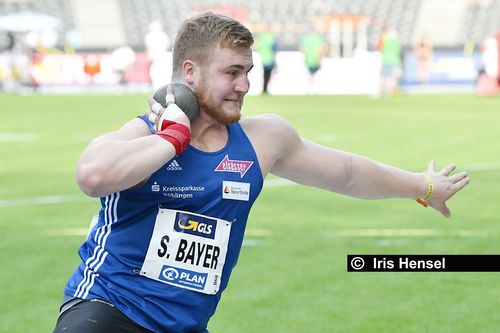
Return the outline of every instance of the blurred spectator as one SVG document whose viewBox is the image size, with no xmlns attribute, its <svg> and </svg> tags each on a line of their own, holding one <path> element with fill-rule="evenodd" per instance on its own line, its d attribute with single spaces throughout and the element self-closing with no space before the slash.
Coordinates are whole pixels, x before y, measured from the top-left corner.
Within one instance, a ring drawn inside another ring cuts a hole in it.
<svg viewBox="0 0 500 333">
<path fill-rule="evenodd" d="M 414 48 L 414 53 L 416 57 L 417 63 L 417 78 L 420 83 L 429 83 L 430 67 L 432 61 L 433 53 L 433 47 L 431 42 L 429 38 L 424 34 L 417 42 Z"/>
<path fill-rule="evenodd" d="M 90 83 L 94 83 L 95 75 L 96 75 L 101 72 L 100 60 L 98 56 L 94 54 L 91 54 L 86 57 L 85 56 L 84 65 L 84 73 L 89 76 L 90 82 Z"/>
<path fill-rule="evenodd" d="M 155 21 L 150 24 L 149 29 L 145 37 L 145 43 L 146 51 L 148 56 L 150 60 L 155 60 L 162 56 L 164 52 L 169 50 L 171 46 L 171 41 L 168 35 L 163 30 L 162 23 Z"/>
<path fill-rule="evenodd" d="M 13 32 L 8 31 L 6 36 L 7 36 L 6 50 L 8 51 L 12 51 L 15 45 L 15 40 L 16 40 L 15 36 Z"/>
<path fill-rule="evenodd" d="M 480 50 L 481 52 L 482 66 L 486 75 L 492 78 L 497 78 L 499 69 L 498 62 L 498 45 L 496 40 L 494 37 L 490 37 L 482 42 Z"/>
<path fill-rule="evenodd" d="M 489 37 L 482 43 L 480 48 L 481 54 L 482 66 L 479 73 L 476 89 L 477 89 L 477 94 L 481 96 L 493 96 L 499 94 L 500 72 L 500 60 L 499 43 L 495 37 Z M 500 39 L 499 33 L 497 35 L 498 39 Z"/>
<path fill-rule="evenodd" d="M 17 35 L 11 53 L 12 58 L 11 77 L 14 89 L 17 89 L 21 86 L 29 86 L 31 83 L 31 77 L 33 54 L 33 50 L 31 44 L 30 46 L 28 38 L 29 34 L 25 34 Z"/>
<path fill-rule="evenodd" d="M 498 30 L 495 35 L 496 42 L 497 48 L 497 81 L 499 88 L 500 86 L 500 30 Z"/>
<path fill-rule="evenodd" d="M 402 72 L 401 63 L 401 51 L 402 51 L 400 39 L 396 30 L 384 27 L 382 34 L 379 39 L 377 46 L 381 54 L 382 60 L 380 90 L 381 94 L 387 96 L 392 96 L 396 93 L 398 82 Z"/>
<path fill-rule="evenodd" d="M 0 65 L 0 90 L 8 90 L 13 84 L 13 77 L 12 77 L 14 66 L 14 56 L 13 51 L 16 44 L 16 38 L 13 32 L 7 32 L 7 41 L 5 51 L 5 57 Z"/>
<path fill-rule="evenodd" d="M 327 49 L 327 45 L 324 39 L 321 34 L 315 31 L 308 27 L 308 30 L 301 40 L 301 50 L 303 53 L 306 66 L 310 74 L 309 83 L 311 88 L 314 84 L 314 77 L 315 73 L 319 70 L 321 66 L 321 62 L 322 58 L 326 55 Z"/>
<path fill-rule="evenodd" d="M 80 31 L 76 29 L 71 29 L 66 32 L 65 36 L 64 51 L 68 53 L 76 53 L 74 52 L 81 48 L 82 44 L 83 41 L 82 36 Z"/>
<path fill-rule="evenodd" d="M 113 65 L 113 69 L 118 73 L 120 77 L 119 82 L 120 85 L 126 85 L 126 73 L 135 60 L 135 53 L 131 47 L 127 46 L 120 46 L 114 50 L 111 54 L 112 63 Z"/>
<path fill-rule="evenodd" d="M 149 29 L 145 37 L 145 45 L 146 51 L 149 61 L 149 68 L 150 80 L 154 87 L 161 86 L 165 77 L 165 73 L 163 70 L 168 62 L 166 58 L 166 53 L 171 47 L 171 41 L 167 33 L 163 31 L 162 23 L 155 21 L 150 24 Z"/>
<path fill-rule="evenodd" d="M 274 33 L 268 30 L 267 31 L 263 31 L 257 34 L 256 43 L 256 50 L 260 55 L 263 67 L 263 93 L 266 94 L 268 93 L 268 84 L 270 80 L 272 72 L 275 66 L 275 56 L 277 49 L 277 39 Z"/>
</svg>

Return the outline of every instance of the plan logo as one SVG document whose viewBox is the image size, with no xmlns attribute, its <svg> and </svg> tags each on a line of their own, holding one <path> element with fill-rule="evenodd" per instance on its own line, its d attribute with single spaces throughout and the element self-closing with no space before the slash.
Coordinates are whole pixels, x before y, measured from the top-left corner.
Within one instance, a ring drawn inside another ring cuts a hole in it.
<svg viewBox="0 0 500 333">
<path fill-rule="evenodd" d="M 160 271 L 159 280 L 168 282 L 176 285 L 202 290 L 204 290 L 207 279 L 207 273 L 201 273 L 179 268 L 171 267 L 173 266 L 164 265 Z"/>
</svg>

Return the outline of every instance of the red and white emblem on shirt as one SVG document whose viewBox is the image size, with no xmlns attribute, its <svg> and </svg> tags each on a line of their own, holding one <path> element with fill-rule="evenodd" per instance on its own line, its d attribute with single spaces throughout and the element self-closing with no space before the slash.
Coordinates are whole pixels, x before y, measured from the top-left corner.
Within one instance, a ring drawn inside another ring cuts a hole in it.
<svg viewBox="0 0 500 333">
<path fill-rule="evenodd" d="M 240 173 L 241 178 L 244 178 L 243 177 L 253 164 L 255 162 L 251 161 L 233 160 L 229 159 L 229 158 L 227 154 L 215 169 L 214 171 L 223 172 L 229 172 Z"/>
</svg>

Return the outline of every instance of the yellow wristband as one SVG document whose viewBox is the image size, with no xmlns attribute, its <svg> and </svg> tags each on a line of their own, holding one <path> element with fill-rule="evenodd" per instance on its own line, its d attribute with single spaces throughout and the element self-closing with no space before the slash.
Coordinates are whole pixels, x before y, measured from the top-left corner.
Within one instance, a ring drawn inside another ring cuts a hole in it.
<svg viewBox="0 0 500 333">
<path fill-rule="evenodd" d="M 428 183 L 428 190 L 427 194 L 423 197 L 421 198 L 417 198 L 416 201 L 423 206 L 426 207 L 428 206 L 426 201 L 430 199 L 432 195 L 433 191 L 433 184 L 431 179 L 427 174 L 423 174 L 426 179 Z"/>
</svg>

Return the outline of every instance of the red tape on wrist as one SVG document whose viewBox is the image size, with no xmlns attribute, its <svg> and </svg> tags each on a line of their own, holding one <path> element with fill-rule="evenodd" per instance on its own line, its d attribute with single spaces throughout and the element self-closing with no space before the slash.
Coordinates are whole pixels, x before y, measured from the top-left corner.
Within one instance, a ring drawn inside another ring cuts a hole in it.
<svg viewBox="0 0 500 333">
<path fill-rule="evenodd" d="M 165 130 L 168 127 L 174 124 L 178 124 L 175 122 L 170 120 L 164 119 L 163 119 L 159 125 L 159 131 Z"/>
<path fill-rule="evenodd" d="M 188 127 L 179 123 L 175 123 L 170 125 L 162 131 L 156 132 L 156 135 L 158 135 L 169 142 L 173 145 L 176 151 L 176 156 L 178 156 L 189 146 L 190 140 L 190 131 Z"/>
</svg>

